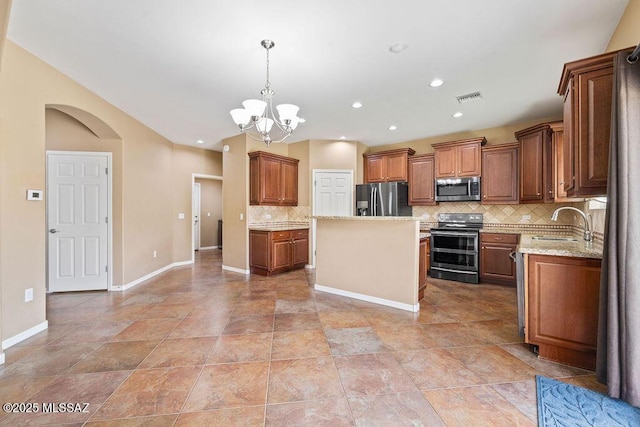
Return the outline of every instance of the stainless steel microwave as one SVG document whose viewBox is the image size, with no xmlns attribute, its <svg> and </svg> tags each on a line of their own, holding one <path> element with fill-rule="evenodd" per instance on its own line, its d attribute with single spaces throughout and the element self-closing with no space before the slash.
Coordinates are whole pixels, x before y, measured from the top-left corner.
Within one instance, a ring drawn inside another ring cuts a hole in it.
<svg viewBox="0 0 640 427">
<path fill-rule="evenodd" d="M 438 202 L 481 201 L 480 188 L 480 177 L 461 177 L 459 178 L 441 178 L 435 180 L 435 201 Z"/>
</svg>

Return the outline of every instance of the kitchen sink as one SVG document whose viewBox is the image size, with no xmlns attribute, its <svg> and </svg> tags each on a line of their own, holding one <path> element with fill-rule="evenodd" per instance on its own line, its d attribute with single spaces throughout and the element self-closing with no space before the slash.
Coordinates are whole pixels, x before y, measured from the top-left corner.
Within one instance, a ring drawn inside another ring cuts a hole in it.
<svg viewBox="0 0 640 427">
<path fill-rule="evenodd" d="M 577 239 L 572 237 L 554 236 L 533 236 L 532 238 L 533 240 L 546 241 L 570 242 L 574 242 L 578 241 Z"/>
</svg>

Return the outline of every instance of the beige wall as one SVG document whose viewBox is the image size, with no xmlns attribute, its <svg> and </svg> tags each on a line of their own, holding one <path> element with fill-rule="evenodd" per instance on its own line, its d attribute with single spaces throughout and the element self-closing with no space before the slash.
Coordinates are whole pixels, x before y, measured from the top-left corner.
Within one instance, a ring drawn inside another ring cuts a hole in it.
<svg viewBox="0 0 640 427">
<path fill-rule="evenodd" d="M 293 143 L 288 145 L 288 156 L 299 160 L 298 167 L 298 206 L 310 206 L 310 200 L 309 202 L 311 183 L 310 185 L 311 178 L 309 164 L 310 159 L 309 154 L 309 141 L 301 141 L 303 142 Z"/>
<path fill-rule="evenodd" d="M 622 49 L 629 47 L 638 45 L 640 42 L 640 0 L 630 0 L 623 15 L 620 20 L 617 27 L 612 36 L 607 47 L 606 52 Z"/>
<path fill-rule="evenodd" d="M 222 180 L 196 178 L 195 182 L 200 184 L 201 188 L 201 216 L 200 220 L 201 228 L 201 248 L 213 247 L 218 245 L 218 220 L 222 219 Z"/>
<path fill-rule="evenodd" d="M 114 245 L 120 240 L 121 254 L 114 250 L 114 285 L 127 284 L 171 263 L 190 259 L 191 234 L 188 228 L 181 225 L 191 221 L 178 222 L 176 212 L 184 207 L 186 213 L 190 213 L 191 179 L 193 173 L 221 174 L 219 154 L 200 149 L 175 147 L 172 143 L 8 40 L 4 47 L 0 77 L 0 242 L 1 339 L 5 340 L 45 321 L 45 258 L 46 254 L 45 203 L 26 201 L 26 189 L 45 189 L 45 152 L 46 148 L 109 151 L 113 152 L 114 170 L 121 164 L 120 177 L 114 176 L 114 201 Z M 70 106 L 90 113 L 104 122 L 118 138 L 98 139 L 78 123 L 58 112 L 45 110 L 48 105 Z M 25 288 L 34 288 L 34 302 L 24 303 Z M 158 250 L 158 258 L 151 257 L 154 250 Z"/>
</svg>

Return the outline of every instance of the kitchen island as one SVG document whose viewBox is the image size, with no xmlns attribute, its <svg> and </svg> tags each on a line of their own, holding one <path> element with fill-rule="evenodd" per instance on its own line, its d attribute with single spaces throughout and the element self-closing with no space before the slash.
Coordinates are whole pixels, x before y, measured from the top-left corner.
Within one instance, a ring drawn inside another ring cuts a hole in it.
<svg viewBox="0 0 640 427">
<path fill-rule="evenodd" d="M 331 217 L 319 216 L 314 218 L 316 222 L 316 276 L 315 289 L 321 291 L 340 295 L 414 312 L 419 310 L 418 294 L 419 282 L 419 248 L 420 226 L 419 218 L 407 217 Z"/>
</svg>

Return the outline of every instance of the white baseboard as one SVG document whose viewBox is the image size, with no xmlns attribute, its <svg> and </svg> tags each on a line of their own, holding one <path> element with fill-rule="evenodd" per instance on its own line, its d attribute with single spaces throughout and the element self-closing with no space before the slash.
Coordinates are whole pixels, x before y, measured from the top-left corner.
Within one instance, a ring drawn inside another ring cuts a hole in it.
<svg viewBox="0 0 640 427">
<path fill-rule="evenodd" d="M 193 264 L 193 261 L 189 260 L 187 261 L 175 262 L 152 272 L 131 282 L 128 283 L 121 286 L 112 286 L 110 290 L 113 291 L 124 291 L 129 289 L 137 285 L 158 275 L 174 267 L 186 265 Z"/>
<path fill-rule="evenodd" d="M 201 247 L 197 250 L 207 250 L 218 249 L 218 246 L 210 246 L 206 247 Z"/>
<path fill-rule="evenodd" d="M 306 264 L 305 267 L 307 269 L 315 269 L 315 266 L 310 264 Z"/>
<path fill-rule="evenodd" d="M 250 270 L 246 270 L 224 265 L 222 266 L 222 270 L 224 270 L 237 273 L 248 275 L 250 274 Z"/>
<path fill-rule="evenodd" d="M 18 343 L 26 339 L 31 337 L 36 334 L 47 329 L 48 327 L 48 322 L 46 319 L 45 321 L 33 327 L 3 341 L 2 342 L 2 350 L 9 348 Z M 2 359 L 4 363 L 4 355 L 2 352 Z"/>
<path fill-rule="evenodd" d="M 0 351 L 0 365 L 4 364 L 5 362 L 5 355 L 4 353 Z"/>
<path fill-rule="evenodd" d="M 319 291 L 333 294 L 347 297 L 390 307 L 412 312 L 418 312 L 420 308 L 419 304 L 414 305 L 408 304 L 386 299 L 338 289 L 317 284 L 315 284 L 314 289 Z"/>
</svg>

